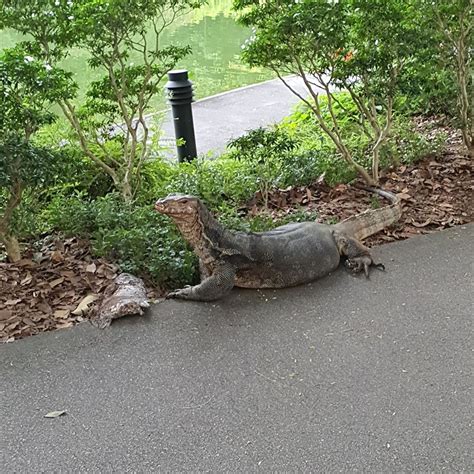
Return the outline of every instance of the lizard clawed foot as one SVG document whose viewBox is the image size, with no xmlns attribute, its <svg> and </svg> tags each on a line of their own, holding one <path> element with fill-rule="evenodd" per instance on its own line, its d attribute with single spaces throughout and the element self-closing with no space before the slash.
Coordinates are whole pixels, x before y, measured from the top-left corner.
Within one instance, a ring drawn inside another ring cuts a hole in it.
<svg viewBox="0 0 474 474">
<path fill-rule="evenodd" d="M 346 268 L 350 269 L 354 273 L 361 273 L 363 270 L 366 278 L 369 278 L 369 271 L 370 267 L 374 267 L 382 271 L 385 271 L 385 266 L 381 263 L 374 263 L 371 257 L 366 255 L 360 257 L 348 258 L 345 262 Z"/>
<path fill-rule="evenodd" d="M 191 290 L 192 286 L 188 285 L 187 284 L 184 288 L 175 290 L 168 293 L 165 297 L 165 299 L 187 299 L 191 293 Z"/>
</svg>

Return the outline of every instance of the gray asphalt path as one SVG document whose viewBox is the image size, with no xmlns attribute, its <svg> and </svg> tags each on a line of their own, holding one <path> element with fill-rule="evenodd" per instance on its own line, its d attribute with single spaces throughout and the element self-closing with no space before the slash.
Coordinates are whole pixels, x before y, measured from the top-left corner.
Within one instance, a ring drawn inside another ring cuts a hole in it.
<svg viewBox="0 0 474 474">
<path fill-rule="evenodd" d="M 374 254 L 387 265 L 387 272 L 374 272 L 370 282 L 341 270 L 311 285 L 276 291 L 234 290 L 229 297 L 214 304 L 170 301 L 156 305 L 147 316 L 119 320 L 102 332 L 87 324 L 75 328 L 37 336 L 1 347 L 1 472 L 149 472 L 155 471 L 270 472 L 328 472 L 473 471 L 472 446 L 472 311 L 473 307 L 472 248 L 474 229 L 471 225 L 376 248 Z M 42 417 L 51 410 L 67 410 L 67 415 L 54 420 Z"/>
<path fill-rule="evenodd" d="M 222 152 L 229 141 L 242 135 L 247 131 L 261 126 L 266 127 L 283 119 L 299 101 L 298 97 L 291 92 L 279 79 L 269 81 L 233 90 L 195 102 L 192 106 L 198 154 L 206 154 L 210 152 Z M 162 124 L 162 128 L 164 135 L 161 141 L 164 145 L 170 146 L 174 155 L 175 136 L 171 114 L 168 110 Z M 308 95 L 301 79 L 297 77 L 289 77 L 285 79 L 289 85 L 304 96 Z"/>
</svg>

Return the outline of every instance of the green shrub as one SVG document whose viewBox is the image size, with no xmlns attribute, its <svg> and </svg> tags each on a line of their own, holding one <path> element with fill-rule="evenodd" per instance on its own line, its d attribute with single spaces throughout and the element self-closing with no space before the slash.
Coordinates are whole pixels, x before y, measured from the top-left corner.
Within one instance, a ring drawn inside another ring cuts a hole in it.
<svg viewBox="0 0 474 474">
<path fill-rule="evenodd" d="M 265 206 L 267 205 L 269 193 L 273 187 L 279 186 L 281 182 L 284 163 L 296 148 L 297 144 L 290 136 L 277 128 L 265 129 L 259 128 L 249 132 L 245 135 L 232 141 L 228 145 L 231 151 L 230 156 L 246 164 L 249 174 L 254 176 L 259 190 L 263 198 Z"/>
<path fill-rule="evenodd" d="M 96 228 L 94 201 L 83 191 L 77 191 L 73 193 L 59 193 L 52 197 L 51 201 L 41 210 L 41 219 L 51 231 L 58 231 L 70 236 L 76 236 L 84 238 L 89 238 Z"/>
<path fill-rule="evenodd" d="M 394 123 L 392 134 L 387 143 L 383 148 L 381 152 L 381 161 L 382 167 L 386 167 L 392 164 L 401 164 L 399 163 L 409 164 L 414 163 L 429 155 L 439 153 L 443 148 L 445 141 L 445 134 L 439 134 L 429 139 L 424 135 L 414 129 L 412 120 L 405 116 L 400 116 Z"/>
<path fill-rule="evenodd" d="M 415 115 L 420 114 L 428 115 L 443 114 L 452 117 L 456 116 L 457 93 L 457 87 L 455 77 L 449 69 L 443 64 L 434 65 L 432 60 L 424 63 L 418 62 L 413 65 L 408 65 L 403 72 L 400 92 L 403 99 L 403 103 L 402 110 L 409 114 Z"/>
<path fill-rule="evenodd" d="M 295 174 L 288 179 L 294 183 L 295 178 L 304 182 L 298 184 L 307 184 L 304 178 L 314 173 L 325 174 L 325 180 L 328 184 L 333 185 L 339 182 L 347 182 L 355 178 L 355 172 L 340 158 L 334 145 L 320 130 L 313 114 L 309 112 L 307 104 L 299 104 L 293 113 L 278 125 L 295 139 L 300 138 L 300 146 L 297 151 L 302 156 L 294 165 L 290 164 L 289 169 Z M 380 151 L 381 168 L 400 163 L 412 163 L 428 155 L 439 151 L 444 137 L 439 136 L 434 140 L 428 139 L 414 128 L 410 117 L 400 112 L 394 115 L 391 133 Z M 370 161 L 370 142 L 356 125 L 360 118 L 347 93 L 337 93 L 333 109 L 338 121 L 341 125 L 340 132 L 350 147 L 358 162 L 367 166 Z M 407 98 L 399 98 L 397 102 L 397 110 L 406 110 L 404 102 Z M 321 97 L 321 109 L 325 114 L 329 114 L 325 99 Z M 309 166 L 311 171 L 305 173 L 305 166 Z"/>
<path fill-rule="evenodd" d="M 148 276 L 155 283 L 166 286 L 177 286 L 193 280 L 195 274 L 196 260 L 194 255 L 188 248 L 172 222 L 167 218 L 157 213 L 151 205 L 136 207 L 125 205 L 117 195 L 111 195 L 96 201 L 94 207 L 96 215 L 96 228 L 93 233 L 93 246 L 98 255 L 102 255 L 113 259 L 118 262 L 122 270 L 136 274 Z"/>
<path fill-rule="evenodd" d="M 146 278 L 155 284 L 166 287 L 178 286 L 194 280 L 196 273 L 196 258 L 188 248 L 172 222 L 167 218 L 155 212 L 152 205 L 138 205 L 125 204 L 119 195 L 115 193 L 90 201 L 84 194 L 79 193 L 74 195 L 56 197 L 42 213 L 42 219 L 47 222 L 50 230 L 60 231 L 67 235 L 81 236 L 90 239 L 96 255 L 105 257 L 118 263 L 122 271 L 130 272 Z"/>
<path fill-rule="evenodd" d="M 236 160 L 225 154 L 216 160 L 197 159 L 191 163 L 182 163 L 175 167 L 169 181 L 163 189 L 164 193 L 176 192 L 196 195 L 202 198 L 213 208 L 219 207 L 222 202 L 226 201 L 236 205 L 250 198 L 258 188 L 255 171 L 251 168 L 247 162 Z"/>
<path fill-rule="evenodd" d="M 281 122 L 280 127 L 288 132 L 293 139 L 298 141 L 300 145 L 304 149 L 317 150 L 321 152 L 336 151 L 335 145 L 321 129 L 314 115 L 306 104 L 299 103 L 293 112 Z M 333 113 L 340 127 L 340 133 L 344 140 L 347 141 L 349 148 L 357 150 L 366 147 L 370 142 L 369 138 L 360 132 L 360 115 L 349 94 L 345 92 L 334 93 Z M 320 106 L 323 120 L 328 121 L 331 117 L 327 97 L 320 97 Z"/>
</svg>

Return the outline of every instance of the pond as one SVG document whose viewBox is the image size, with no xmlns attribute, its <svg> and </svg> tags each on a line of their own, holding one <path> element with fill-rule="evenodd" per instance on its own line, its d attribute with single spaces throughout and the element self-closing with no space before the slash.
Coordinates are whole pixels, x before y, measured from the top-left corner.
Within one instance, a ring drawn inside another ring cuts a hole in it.
<svg viewBox="0 0 474 474">
<path fill-rule="evenodd" d="M 263 69 L 251 69 L 240 62 L 240 56 L 241 46 L 250 34 L 249 30 L 236 23 L 235 16 L 231 9 L 232 0 L 210 0 L 204 7 L 179 18 L 163 33 L 162 44 L 191 45 L 192 53 L 183 59 L 176 67 L 189 70 L 191 80 L 194 82 L 196 99 L 203 98 L 220 92 L 263 81 L 272 77 L 271 73 Z M 99 71 L 90 69 L 87 64 L 88 55 L 84 50 L 75 49 L 62 65 L 66 69 L 72 71 L 80 86 L 80 97 L 83 95 L 88 83 L 102 75 Z M 20 39 L 20 35 L 10 31 L 2 31 L 0 35 L 0 48 L 11 46 Z M 163 109 L 165 102 L 164 97 L 156 97 L 152 105 L 153 109 Z"/>
</svg>

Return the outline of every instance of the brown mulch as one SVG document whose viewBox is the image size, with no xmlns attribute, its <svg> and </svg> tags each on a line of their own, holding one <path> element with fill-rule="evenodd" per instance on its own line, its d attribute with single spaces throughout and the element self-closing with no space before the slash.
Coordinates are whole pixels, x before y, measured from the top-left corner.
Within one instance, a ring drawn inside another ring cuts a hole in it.
<svg viewBox="0 0 474 474">
<path fill-rule="evenodd" d="M 453 136 L 452 142 L 440 156 L 428 157 L 410 166 L 403 165 L 384 171 L 379 182 L 381 187 L 398 195 L 402 201 L 402 217 L 398 223 L 367 239 L 363 242 L 369 246 L 404 239 L 445 229 L 457 225 L 461 225 L 474 221 L 472 161 L 465 153 L 456 136 Z M 270 196 L 267 210 L 263 209 L 261 197 L 257 194 L 247 206 L 247 212 L 251 215 L 270 212 L 275 221 L 296 211 L 304 209 L 317 213 L 319 222 L 333 222 L 342 220 L 372 207 L 374 202 L 381 206 L 387 205 L 384 199 L 378 199 L 372 194 L 353 185 L 341 184 L 331 188 L 320 180 L 310 186 L 294 187 L 283 190 L 275 190 Z"/>
<path fill-rule="evenodd" d="M 17 263 L 0 263 L 0 342 L 7 342 L 40 332 L 70 327 L 84 320 L 89 309 L 100 300 L 101 296 L 117 276 L 118 270 L 117 266 L 100 258 L 93 258 L 88 243 L 74 238 L 63 240 L 49 237 L 44 240 L 38 252 L 30 251 Z"/>
<path fill-rule="evenodd" d="M 74 238 L 62 239 L 58 236 L 49 236 L 36 244 L 37 250 L 30 249 L 18 263 L 0 263 L 0 342 L 8 342 L 41 332 L 70 327 L 87 319 L 100 304 L 104 297 L 111 294 L 116 288 L 114 280 L 120 272 L 118 266 L 102 258 L 93 257 L 90 246 L 87 241 Z M 147 287 L 147 296 L 152 300 L 160 296 L 159 289 Z"/>
</svg>

